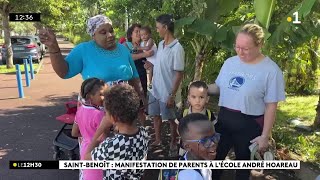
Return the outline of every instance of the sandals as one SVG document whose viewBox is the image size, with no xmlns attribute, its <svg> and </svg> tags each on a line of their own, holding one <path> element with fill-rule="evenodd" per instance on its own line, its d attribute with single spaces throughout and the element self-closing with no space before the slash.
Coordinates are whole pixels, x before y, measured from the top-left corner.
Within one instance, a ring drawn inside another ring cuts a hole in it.
<svg viewBox="0 0 320 180">
<path fill-rule="evenodd" d="M 254 159 L 261 160 L 266 160 L 271 161 L 275 159 L 274 152 L 269 148 L 265 153 L 264 151 L 263 158 L 261 156 L 259 152 L 258 151 L 259 147 L 257 143 L 254 143 L 249 146 L 249 148 L 251 153 L 250 158 L 252 160 L 256 160 Z"/>
</svg>

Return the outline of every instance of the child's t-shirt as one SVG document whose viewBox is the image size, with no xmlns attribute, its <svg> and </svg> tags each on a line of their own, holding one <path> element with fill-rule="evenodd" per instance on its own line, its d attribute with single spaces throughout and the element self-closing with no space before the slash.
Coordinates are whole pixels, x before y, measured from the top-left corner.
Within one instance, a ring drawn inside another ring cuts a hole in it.
<svg viewBox="0 0 320 180">
<path fill-rule="evenodd" d="M 212 178 L 211 173 L 212 173 L 210 169 L 200 169 L 200 172 L 197 171 L 192 169 L 187 169 L 179 171 L 178 178 L 180 180 L 188 179 L 197 180 L 211 180 Z M 186 156 L 188 152 L 186 152 L 183 157 L 184 157 L 184 160 L 187 160 L 187 156 Z"/>
<path fill-rule="evenodd" d="M 80 159 L 84 161 L 84 156 L 87 150 L 88 145 L 91 143 L 93 137 L 103 118 L 105 113 L 103 111 L 91 106 L 90 106 L 83 105 L 79 106 L 76 113 L 75 122 L 78 126 L 81 134 L 82 136 L 82 140 L 80 150 Z M 83 170 L 83 175 L 84 179 L 89 180 L 102 179 L 102 170 Z"/>
<path fill-rule="evenodd" d="M 92 160 L 108 160 L 112 161 L 129 160 L 137 161 L 140 160 L 144 160 L 146 156 L 148 151 L 148 147 L 149 137 L 147 132 L 144 127 L 139 127 L 139 131 L 133 135 L 120 134 L 120 132 L 113 137 L 108 137 L 97 147 L 91 152 Z M 119 169 L 117 170 L 107 169 L 103 171 L 104 180 L 116 180 L 125 179 L 136 180 L 141 179 L 144 171 L 143 169 Z"/>
<path fill-rule="evenodd" d="M 156 60 L 157 48 L 156 44 L 154 43 L 151 49 L 152 51 L 153 49 L 154 55 L 150 57 L 145 58 L 148 59 L 146 60 L 152 63 L 153 65 L 155 60 Z M 143 47 L 145 47 L 149 45 L 150 42 L 150 38 L 145 45 L 144 42 L 141 42 L 140 46 Z"/>
<path fill-rule="evenodd" d="M 79 129 L 83 139 L 82 142 L 80 156 L 81 154 L 81 159 L 83 159 L 83 155 L 85 154 L 87 147 L 90 144 L 93 137 L 103 118 L 105 113 L 104 111 L 91 106 L 81 105 L 77 110 L 75 119 L 75 123 L 78 124 Z"/>
</svg>

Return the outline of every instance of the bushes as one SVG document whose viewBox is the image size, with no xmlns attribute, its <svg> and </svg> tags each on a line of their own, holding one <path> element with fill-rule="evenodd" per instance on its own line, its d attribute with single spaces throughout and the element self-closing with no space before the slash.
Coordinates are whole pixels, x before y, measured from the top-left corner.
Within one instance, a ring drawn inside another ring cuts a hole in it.
<svg viewBox="0 0 320 180">
<path fill-rule="evenodd" d="M 286 92 L 290 94 L 301 95 L 306 95 L 315 93 L 318 87 L 319 68 L 320 60 L 317 56 L 312 54 L 318 50 L 308 42 L 303 44 L 296 48 L 283 45 L 279 45 L 279 46 L 271 49 L 267 54 L 279 65 L 280 69 L 284 72 L 284 76 L 286 84 Z"/>
<path fill-rule="evenodd" d="M 88 34 L 85 32 L 78 34 L 80 33 L 75 34 L 68 32 L 64 33 L 63 34 L 63 35 L 66 39 L 67 40 L 71 42 L 75 45 L 79 44 L 79 43 L 88 41 L 92 39 L 89 34 Z M 126 36 L 126 32 L 124 31 L 122 31 L 118 28 L 113 29 L 115 30 L 115 34 L 117 39 L 121 37 Z"/>
<path fill-rule="evenodd" d="M 85 33 L 81 34 L 77 34 L 65 33 L 63 35 L 66 39 L 67 40 L 71 42 L 76 45 L 82 42 L 88 41 L 92 39 L 91 38 L 87 33 L 83 34 Z"/>
</svg>

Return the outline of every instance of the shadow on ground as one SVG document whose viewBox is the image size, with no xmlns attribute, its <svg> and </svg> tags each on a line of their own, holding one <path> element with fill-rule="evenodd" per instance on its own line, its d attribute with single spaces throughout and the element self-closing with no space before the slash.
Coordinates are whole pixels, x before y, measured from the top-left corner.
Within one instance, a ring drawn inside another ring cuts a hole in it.
<svg viewBox="0 0 320 180">
<path fill-rule="evenodd" d="M 78 179 L 78 171 L 66 170 L 9 170 L 9 160 L 52 160 L 53 152 L 53 140 L 63 124 L 55 119 L 55 117 L 65 113 L 64 103 L 72 99 L 75 99 L 75 94 L 72 98 L 68 97 L 61 97 L 47 96 L 42 100 L 50 102 L 50 105 L 46 106 L 22 106 L 15 110 L 6 111 L 0 110 L 0 135 L 1 139 L 0 148 L 0 169 L 1 179 L 10 180 L 17 180 L 21 179 L 34 180 L 49 179 L 47 180 L 64 179 L 74 180 Z"/>
</svg>

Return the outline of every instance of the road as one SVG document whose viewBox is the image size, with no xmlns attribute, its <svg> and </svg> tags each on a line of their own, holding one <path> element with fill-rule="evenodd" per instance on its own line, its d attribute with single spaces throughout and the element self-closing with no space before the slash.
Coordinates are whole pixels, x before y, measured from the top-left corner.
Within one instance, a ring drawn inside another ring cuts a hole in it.
<svg viewBox="0 0 320 180">
<path fill-rule="evenodd" d="M 55 119 L 55 117 L 64 113 L 64 102 L 73 99 L 78 92 L 82 80 L 79 76 L 68 80 L 62 80 L 56 75 L 51 66 L 49 58 L 45 57 L 43 60 L 43 65 L 40 73 L 35 76 L 35 79 L 31 81 L 31 87 L 24 87 L 25 98 L 21 99 L 18 98 L 18 93 L 16 79 L 14 74 L 0 74 L 0 164 L 0 180 L 74 180 L 78 179 L 78 171 L 74 170 L 9 170 L 9 160 L 52 160 L 53 152 L 53 140 L 63 124 Z M 66 55 L 73 46 L 69 43 L 59 41 L 62 52 Z M 25 84 L 24 78 L 22 83 Z"/>
</svg>

